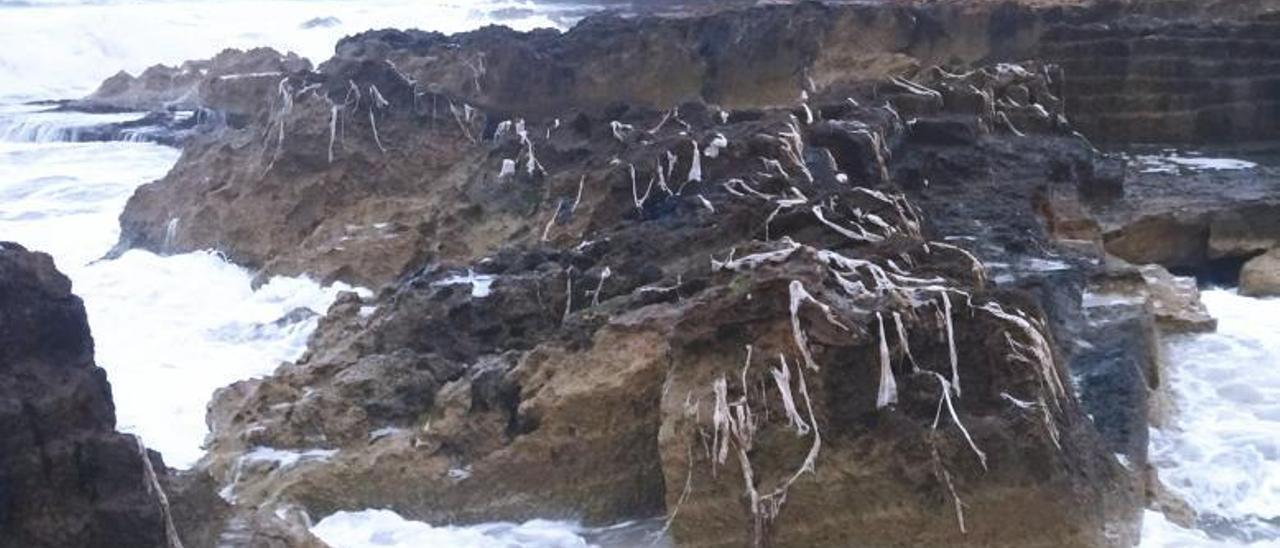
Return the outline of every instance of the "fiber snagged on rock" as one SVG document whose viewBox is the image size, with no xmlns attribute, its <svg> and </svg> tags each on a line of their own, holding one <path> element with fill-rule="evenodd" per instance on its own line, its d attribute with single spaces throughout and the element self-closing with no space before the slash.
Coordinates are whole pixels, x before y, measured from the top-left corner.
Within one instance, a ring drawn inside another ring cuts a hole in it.
<svg viewBox="0 0 1280 548">
<path fill-rule="evenodd" d="M 820 368 L 814 360 L 808 346 L 807 337 L 800 325 L 799 316 L 800 306 L 806 302 L 810 302 L 819 307 L 823 312 L 828 321 L 845 330 L 849 329 L 839 322 L 828 305 L 819 301 L 810 294 L 798 280 L 793 280 L 789 285 L 790 298 L 789 302 L 790 316 L 794 343 L 803 357 L 808 368 L 817 372 Z"/>
<path fill-rule="evenodd" d="M 728 140 L 722 133 L 716 133 L 710 143 L 704 149 L 703 154 L 708 158 L 718 158 L 720 151 L 728 147 Z"/>
<path fill-rule="evenodd" d="M 957 397 L 961 397 L 961 391 L 958 364 L 958 356 L 955 341 L 953 319 L 951 302 L 948 293 L 944 291 L 940 293 L 943 304 L 942 317 L 945 327 L 952 377 L 950 385 L 954 390 Z"/>
<path fill-rule="evenodd" d="M 714 400 L 712 421 L 713 431 L 713 466 L 725 464 L 731 452 L 736 456 L 742 474 L 744 495 L 749 502 L 753 526 L 753 546 L 765 546 L 767 526 L 776 519 L 785 503 L 790 489 L 803 474 L 814 472 L 817 458 L 821 449 L 821 437 L 804 376 L 803 371 L 797 370 L 798 391 L 804 399 L 811 431 L 799 435 L 812 435 L 812 442 L 805 458 L 794 471 L 769 492 L 761 494 L 756 484 L 755 471 L 750 456 L 761 421 L 753 411 L 747 396 L 747 371 L 751 363 L 751 347 L 747 346 L 747 358 L 741 373 L 742 397 L 732 401 L 728 399 L 728 380 L 722 375 L 711 384 Z M 789 426 L 798 430 L 796 418 L 803 422 L 793 404 L 788 414 Z M 788 383 L 779 382 L 779 373 L 773 373 L 779 391 L 788 394 L 792 391 Z M 782 363 L 786 367 L 785 358 Z"/>
<path fill-rule="evenodd" d="M 633 200 L 636 209 L 642 210 L 652 191 L 655 179 L 651 178 L 643 195 L 639 194 L 636 176 L 636 170 L 634 164 L 628 164 L 629 173 L 631 184 Z"/>
<path fill-rule="evenodd" d="M 697 141 L 693 141 L 692 144 L 693 150 L 690 169 L 686 179 L 686 183 L 697 182 L 702 182 L 702 173 L 701 158 Z"/>
<path fill-rule="evenodd" d="M 385 100 L 376 86 L 371 84 L 369 88 L 370 95 L 373 101 L 368 110 L 369 117 L 371 128 L 375 143 L 381 152 L 385 154 L 386 150 L 381 141 L 377 127 L 375 113 L 375 107 L 378 109 L 384 109 L 389 106 L 389 102 Z"/>
<path fill-rule="evenodd" d="M 919 368 L 911 352 L 907 335 L 903 323 L 902 318 L 900 313 L 895 311 L 893 314 L 897 334 L 900 342 L 901 348 L 912 367 L 912 372 L 918 372 Z"/>
<path fill-rule="evenodd" d="M 774 368 L 770 372 L 778 390 L 790 426 L 796 430 L 797 434 L 802 435 L 809 433 L 810 427 L 798 413 L 790 385 L 791 381 L 791 371 L 784 355 L 779 354 L 780 367 Z"/>
<path fill-rule="evenodd" d="M 592 306 L 597 306 L 600 304 L 599 299 L 605 282 L 612 274 L 610 267 L 606 266 L 601 272 L 599 281 L 596 288 L 592 293 Z"/>
<path fill-rule="evenodd" d="M 627 133 L 634 131 L 634 127 L 631 125 L 622 123 L 615 120 L 610 123 L 611 130 L 614 137 L 620 142 L 625 142 Z"/>
<path fill-rule="evenodd" d="M 504 179 L 515 176 L 516 171 L 516 162 L 512 159 L 503 159 L 498 177 L 500 179 Z"/>
<path fill-rule="evenodd" d="M 818 221 L 851 240 L 859 242 L 875 243 L 883 241 L 883 237 L 869 232 L 862 226 L 856 222 L 849 222 L 855 230 L 841 226 L 832 221 L 827 219 L 823 212 L 823 207 L 819 205 L 814 205 L 811 210 L 815 217 Z"/>
<path fill-rule="evenodd" d="M 334 159 L 334 147 L 338 116 L 338 106 L 331 104 L 331 112 L 329 126 L 328 153 L 328 163 L 332 163 Z"/>
<path fill-rule="evenodd" d="M 932 427 L 932 429 L 936 430 L 940 421 L 942 408 L 944 404 L 953 422 L 961 432 L 972 450 L 977 457 L 984 470 L 987 469 L 986 458 L 986 454 L 979 449 L 957 414 L 951 399 L 951 388 L 948 381 L 941 375 L 933 372 L 929 372 L 939 381 L 941 394 Z"/>
<path fill-rule="evenodd" d="M 141 437 L 135 435 L 134 438 L 137 444 L 138 454 L 143 464 L 145 481 L 148 492 L 155 495 L 161 509 L 165 527 L 166 538 L 170 548 L 184 548 L 173 521 L 168 498 L 160 483 Z"/>
<path fill-rule="evenodd" d="M 882 315 L 878 311 L 876 315 L 879 327 L 879 335 L 880 378 L 876 405 L 879 410 L 898 402 L 897 384 L 892 371 L 886 332 Z"/>
</svg>

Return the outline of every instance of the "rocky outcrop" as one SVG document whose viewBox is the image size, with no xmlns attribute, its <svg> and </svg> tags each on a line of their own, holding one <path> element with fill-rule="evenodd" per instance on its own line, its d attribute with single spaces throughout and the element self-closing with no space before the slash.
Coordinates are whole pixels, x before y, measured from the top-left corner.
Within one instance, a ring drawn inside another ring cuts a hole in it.
<svg viewBox="0 0 1280 548">
<path fill-rule="evenodd" d="M 155 472 L 164 470 L 158 454 L 146 451 L 138 438 L 116 432 L 114 408 L 105 372 L 93 363 L 93 344 L 82 302 L 71 293 L 71 282 L 56 270 L 49 255 L 27 251 L 16 243 L 2 242 L 0 246 L 0 546 L 17 548 L 58 547 L 170 546 L 173 531 Z"/>
<path fill-rule="evenodd" d="M 1161 266 L 1152 264 L 1140 266 L 1124 264 L 1112 264 L 1105 275 L 1093 281 L 1092 289 L 1095 293 L 1124 295 L 1147 303 L 1153 318 L 1162 331 L 1169 333 L 1210 332 L 1216 329 L 1216 320 L 1210 316 L 1201 299 L 1195 278 L 1175 276 Z"/>
<path fill-rule="evenodd" d="M 188 61 L 177 67 L 158 65 L 150 67 L 136 77 L 122 71 L 104 81 L 97 90 L 85 98 L 71 103 L 70 107 L 79 110 L 162 111 L 175 110 L 193 110 L 212 107 L 218 83 L 229 80 L 266 78 L 273 75 L 276 82 L 287 73 L 309 69 L 310 63 L 292 53 L 281 54 L 270 48 L 257 48 L 245 51 L 227 48 L 210 59 Z"/>
<path fill-rule="evenodd" d="M 254 126 L 190 148 L 169 178 L 138 191 L 122 221 L 134 244 L 175 249 L 219 242 L 233 257 L 274 271 L 310 272 L 387 286 L 376 300 L 345 296 L 328 312 L 302 360 L 220 391 L 211 405 L 209 453 L 201 464 L 239 509 L 322 516 L 341 509 L 383 507 L 433 523 L 571 516 L 595 523 L 667 514 L 679 545 L 828 544 L 855 531 L 866 543 L 1120 545 L 1134 539 L 1139 494 L 1070 393 L 1055 315 L 1070 316 L 1069 294 L 1044 281 L 1044 231 L 1030 211 L 1053 157 L 1062 186 L 1093 179 L 1092 153 L 1060 117 L 1048 67 L 1005 65 L 961 75 L 934 69 L 849 90 L 854 100 L 794 102 L 785 108 L 731 109 L 694 102 L 663 110 L 624 104 L 523 117 L 538 109 L 518 102 L 507 111 L 428 89 L 407 62 L 352 56 L 350 43 L 320 71 L 290 77 Z M 1008 290 L 992 285 L 980 258 L 939 238 L 988 215 L 996 224 L 973 238 L 1007 245 L 974 246 Z M 964 213 L 993 173 L 1013 179 L 1003 201 Z M 488 64 L 485 81 L 505 82 L 514 67 Z M 1016 527 L 1003 518 L 1013 500 L 1026 519 Z M 1055 297 L 1050 311 L 1042 311 L 1029 290 Z M 1027 212 L 1013 227 L 1003 205 Z"/>
<path fill-rule="evenodd" d="M 223 388 L 211 403 L 209 452 L 198 468 L 234 503 L 225 533 L 260 534 L 254 517 L 287 515 L 282 531 L 338 510 L 380 507 L 437 523 L 564 516 L 594 523 L 666 515 L 678 545 L 831 545 L 854 538 L 867 544 L 1122 546 L 1132 542 L 1146 479 L 1147 426 L 1163 414 L 1159 332 L 1213 329 L 1191 282 L 1149 262 L 1182 271 L 1238 260 L 1276 246 L 1266 219 L 1276 204 L 1262 182 L 1220 187 L 1245 175 L 1200 173 L 1177 185 L 1123 157 L 1101 155 L 1066 121 L 1062 93 L 1075 73 L 1038 63 L 978 65 L 1033 50 L 1051 26 L 1079 27 L 1126 10 L 1104 3 L 1079 8 L 969 3 L 774 6 L 677 19 L 593 17 L 566 33 L 488 28 L 458 36 L 379 30 L 344 39 L 322 67 L 266 77 L 204 80 L 210 110 L 229 113 L 227 130 L 191 141 L 172 173 L 135 193 L 122 217 L 122 244 L 170 253 L 211 247 L 265 274 L 308 274 L 380 288 L 377 298 L 343 297 L 327 314 L 303 358 L 271 375 Z M 1145 267 L 1107 262 L 1108 252 Z"/>
<path fill-rule="evenodd" d="M 1088 293 L 1084 302 L 1087 330 L 1085 338 L 1089 344 L 1077 352 L 1071 364 L 1081 391 L 1082 405 L 1112 451 L 1125 457 L 1125 464 L 1138 472 L 1148 465 L 1149 430 L 1152 424 L 1158 424 L 1163 414 L 1163 400 L 1167 391 L 1162 360 L 1161 333 L 1154 321 L 1148 300 L 1126 293 Z M 1141 474 L 1135 474 L 1132 480 L 1141 485 L 1145 480 Z"/>
<path fill-rule="evenodd" d="M 1008 120 L 992 122 L 1019 131 L 1040 131 L 1027 125 L 1057 123 L 1042 114 L 1063 109 L 1046 98 L 1066 96 L 1066 112 L 1082 100 L 1077 88 L 1098 68 L 1072 55 L 1067 43 L 1090 47 L 1109 39 L 1091 24 L 1150 13 L 1173 17 L 1200 14 L 1203 7 L 1174 2 L 1126 2 L 1014 4 L 968 2 L 918 5 L 802 5 L 721 11 L 708 16 L 673 19 L 592 17 L 563 34 L 548 30 L 521 34 L 498 26 L 453 36 L 413 31 L 373 31 L 344 39 L 318 76 L 305 76 L 287 62 L 267 73 L 209 74 L 197 85 L 203 108 L 224 115 L 233 128 L 257 127 L 257 131 L 213 136 L 187 147 L 187 155 L 164 181 L 142 188 L 122 216 L 121 250 L 135 246 L 166 253 L 211 248 L 267 273 L 312 274 L 374 286 L 386 285 L 427 259 L 465 260 L 470 249 L 510 238 L 511 218 L 473 225 L 464 210 L 442 217 L 425 213 L 440 206 L 419 200 L 426 188 L 459 188 L 462 175 L 450 167 L 462 163 L 471 141 L 489 135 L 500 118 L 559 119 L 567 124 L 574 112 L 607 112 L 611 104 L 662 110 L 685 101 L 701 101 L 730 110 L 795 104 L 800 95 L 835 102 L 851 94 L 909 96 L 890 77 L 928 78 L 924 68 L 941 62 L 960 67 L 980 60 L 1024 57 L 1037 52 L 1066 64 L 1043 89 L 1013 89 L 1002 106 Z M 1124 219 L 1123 228 L 1056 225 L 1053 230 L 1104 230 L 1110 251 L 1132 262 L 1178 267 L 1244 254 L 1231 243 L 1237 228 L 1257 224 L 1203 218 L 1202 210 L 1164 213 L 1158 206 L 1141 222 Z M 981 131 L 957 121 L 933 116 L 917 120 L 911 138 L 920 145 L 973 141 Z M 1075 163 L 1056 175 L 1090 180 L 1087 195 L 1114 192 L 1114 167 Z M 1188 140 L 1145 130 L 1141 123 L 1105 124 L 1148 133 L 1120 138 Z M 930 101 L 920 96 L 895 101 L 908 118 Z M 282 182 L 302 179 L 313 189 L 305 199 Z M 1263 8 L 1239 6 L 1214 12 L 1251 17 Z M 433 150 L 428 166 L 411 157 L 419 150 Z M 424 131 L 402 129 L 408 111 Z M 1157 104 L 1154 108 L 1162 120 L 1175 114 Z M 1209 243 L 1203 225 L 1219 223 Z M 1109 112 L 1091 107 L 1082 117 Z M 200 185 L 201 192 L 172 189 Z M 1251 116 L 1262 125 L 1271 117 Z M 473 118 L 482 111 L 493 119 Z"/>
<path fill-rule="evenodd" d="M 1154 170 L 1139 162 L 1130 162 L 1124 195 L 1114 199 L 1090 202 L 1086 206 L 1086 214 L 1098 223 L 1103 244 L 1108 252 L 1133 264 L 1158 264 L 1179 272 L 1192 274 L 1215 283 L 1235 284 L 1242 262 L 1280 244 L 1280 199 L 1271 188 L 1273 179 L 1280 174 L 1273 166 L 1261 165 L 1228 170 L 1184 169 L 1169 172 Z"/>
<path fill-rule="evenodd" d="M 1038 54 L 1061 65 L 1067 74 L 1063 90 L 1071 119 L 1083 132 L 1098 140 L 1117 143 L 1152 142 L 1211 144 L 1260 141 L 1280 137 L 1280 103 L 1276 99 L 1280 84 L 1280 66 L 1274 60 L 1280 51 L 1280 19 L 1276 12 L 1259 14 L 1261 6 L 1252 6 L 1256 11 L 1238 20 L 1221 19 L 1236 13 L 1243 15 L 1248 9 L 1200 12 L 1196 19 L 1176 18 L 1180 11 L 1148 10 L 1151 15 L 1175 15 L 1171 20 L 1140 16 L 1083 25 L 1055 25 L 1043 35 Z"/>
<path fill-rule="evenodd" d="M 193 134 L 211 129 L 220 124 L 208 118 L 204 112 L 193 112 L 161 110 L 147 113 L 134 120 L 68 128 L 52 128 L 57 141 L 72 142 L 97 142 L 112 141 L 147 142 L 170 146 L 180 146 Z M 61 110 L 83 110 L 80 106 L 73 102 L 63 102 L 54 108 Z M 29 134 L 22 137 L 35 137 L 38 141 L 42 136 Z"/>
<path fill-rule="evenodd" d="M 1254 258 L 1245 263 L 1242 269 L 1240 279 L 1240 294 L 1254 296 L 1280 296 L 1280 250 L 1273 250 Z"/>
<path fill-rule="evenodd" d="M 519 222 L 509 214 L 499 217 L 464 208 L 458 192 L 477 175 L 457 167 L 481 160 L 472 144 L 492 135 L 502 119 L 545 119 L 557 133 L 588 113 L 607 124 L 633 110 L 663 111 L 686 100 L 704 101 L 724 110 L 796 104 L 803 94 L 841 102 L 850 94 L 891 97 L 905 119 L 915 118 L 909 138 L 921 144 L 970 143 L 994 129 L 1042 133 L 1061 124 L 1049 113 L 1061 110 L 1049 79 L 1014 72 L 979 76 L 978 86 L 1012 87 L 999 105 L 961 89 L 940 91 L 970 118 L 938 115 L 943 96 L 886 77 L 904 73 L 926 83 L 942 76 L 925 72 L 926 63 L 943 58 L 979 59 L 1013 38 L 1000 34 L 978 44 L 951 47 L 959 39 L 925 23 L 935 18 L 972 20 L 981 27 L 999 21 L 989 8 L 838 6 L 800 4 L 679 19 L 590 18 L 563 35 L 552 31 L 518 33 L 498 26 L 453 36 L 411 31 L 378 31 L 344 39 L 320 73 L 295 75 L 283 83 L 274 79 L 253 87 L 237 80 L 211 108 L 235 110 L 254 130 L 212 136 L 189 145 L 181 162 L 164 180 L 138 190 L 122 216 L 121 249 L 135 246 L 167 253 L 212 247 L 245 264 L 279 274 L 310 274 L 381 287 L 426 260 L 463 261 L 475 258 L 474 251 L 514 237 Z M 867 36 L 866 43 L 846 44 L 846 36 Z M 759 49 L 728 48 L 728 39 Z M 986 115 L 984 126 L 974 125 L 975 113 Z M 483 176 L 495 179 L 501 167 Z M 219 86 L 214 78 L 201 89 Z"/>
</svg>

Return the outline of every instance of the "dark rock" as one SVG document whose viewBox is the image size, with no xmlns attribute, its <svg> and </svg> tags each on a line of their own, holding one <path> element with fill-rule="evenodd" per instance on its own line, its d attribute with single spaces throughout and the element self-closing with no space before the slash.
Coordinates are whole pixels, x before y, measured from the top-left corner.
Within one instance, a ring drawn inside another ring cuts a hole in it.
<svg viewBox="0 0 1280 548">
<path fill-rule="evenodd" d="M 302 307 L 291 309 L 291 310 L 281 317 L 271 323 L 276 327 L 285 327 L 312 319 L 321 315 L 310 308 Z"/>
<path fill-rule="evenodd" d="M 1264 297 L 1280 296 L 1280 250 L 1272 250 L 1248 261 L 1243 267 L 1240 277 L 1240 292 L 1244 295 Z"/>
<path fill-rule="evenodd" d="M 909 140 L 914 143 L 930 145 L 958 146 L 971 145 L 977 142 L 981 134 L 981 130 L 977 125 L 977 120 L 973 118 L 961 118 L 957 119 L 922 119 L 908 125 Z"/>
<path fill-rule="evenodd" d="M 1073 357 L 1072 370 L 1080 386 L 1082 405 L 1113 452 L 1125 455 L 1133 469 L 1142 470 L 1147 464 L 1150 394 L 1160 388 L 1160 339 L 1150 313 L 1144 310 L 1145 303 L 1139 300 L 1127 303 L 1099 305 L 1088 308 L 1088 328 L 1084 338 L 1090 343 Z"/>
<path fill-rule="evenodd" d="M 1247 169 L 1214 171 L 1192 170 L 1177 174 L 1146 171 L 1132 164 L 1128 169 L 1122 198 L 1085 202 L 1087 213 L 1099 222 L 1107 252 L 1134 264 L 1159 264 L 1177 272 L 1194 274 L 1208 282 L 1234 285 L 1245 261 L 1280 244 L 1280 198 L 1274 195 L 1274 182 L 1280 175 L 1280 169 L 1261 164 Z"/>
<path fill-rule="evenodd" d="M 164 480 L 163 484 L 171 505 L 172 518 L 176 529 L 185 546 L 194 548 L 199 547 L 227 546 L 219 543 L 231 514 L 231 505 L 217 494 L 220 487 L 208 474 L 197 471 L 172 471 Z"/>
<path fill-rule="evenodd" d="M 1080 190 L 1080 196 L 1083 201 L 1094 203 L 1109 203 L 1123 198 L 1125 194 L 1126 162 L 1123 158 L 1109 156 L 1100 158 L 1092 164 L 1092 168 L 1086 176 L 1081 179 Z"/>
<path fill-rule="evenodd" d="M 177 67 L 159 65 L 151 66 L 136 78 L 123 71 L 106 80 L 95 92 L 80 100 L 67 104 L 72 109 L 89 111 L 107 109 L 138 111 L 195 110 L 204 107 L 213 107 L 214 103 L 208 96 L 212 92 L 203 89 L 208 83 L 257 77 L 264 74 L 274 74 L 276 83 L 287 73 L 311 68 L 310 62 L 293 54 L 281 54 L 269 48 L 256 48 L 245 51 L 227 48 L 209 60 L 189 61 Z M 270 97 L 264 94 L 258 99 Z"/>
<path fill-rule="evenodd" d="M 49 255 L 27 251 L 16 243 L 0 242 L 0 546 L 17 548 L 62 547 L 168 546 L 165 511 L 157 497 L 150 469 L 163 471 L 162 463 L 151 463 L 137 438 L 115 432 L 115 413 L 105 372 L 93 363 L 93 344 L 82 302 L 72 294 L 70 280 L 57 271 Z"/>
</svg>

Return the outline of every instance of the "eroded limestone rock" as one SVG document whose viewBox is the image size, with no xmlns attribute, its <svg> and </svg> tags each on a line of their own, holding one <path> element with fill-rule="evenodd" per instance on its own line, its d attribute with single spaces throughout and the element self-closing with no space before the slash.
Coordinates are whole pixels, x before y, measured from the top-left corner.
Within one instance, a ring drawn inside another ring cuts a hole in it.
<svg viewBox="0 0 1280 548">
<path fill-rule="evenodd" d="M 1247 261 L 1242 269 L 1240 280 L 1240 293 L 1244 295 L 1264 297 L 1280 296 L 1280 250 L 1273 250 Z"/>
</svg>

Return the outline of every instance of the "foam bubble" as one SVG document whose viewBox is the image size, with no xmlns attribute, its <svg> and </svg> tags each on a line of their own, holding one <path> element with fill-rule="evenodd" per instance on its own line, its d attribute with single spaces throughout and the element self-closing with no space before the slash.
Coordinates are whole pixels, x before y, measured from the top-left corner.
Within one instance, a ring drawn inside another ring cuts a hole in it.
<svg viewBox="0 0 1280 548">
<path fill-rule="evenodd" d="M 1231 171 L 1252 169 L 1257 167 L 1256 163 L 1242 159 L 1203 157 L 1192 151 L 1184 154 L 1174 151 L 1167 151 L 1159 155 L 1139 155 L 1132 158 L 1140 165 L 1142 173 L 1178 174 L 1181 169 L 1194 172 L 1207 171 Z"/>
<path fill-rule="evenodd" d="M 136 121 L 144 117 L 146 113 L 127 113 L 93 114 L 55 110 L 51 107 L 34 105 L 0 105 L 0 141 L 31 142 L 43 142 L 76 141 L 84 128 L 105 124 L 112 124 Z"/>
<path fill-rule="evenodd" d="M 538 6 L 536 10 L 527 2 L 515 0 L 366 0 L 270 1 L 228 0 L 215 2 L 194 0 L 158 1 L 98 1 L 90 2 L 59 2 L 17 6 L 0 4 L 0 17 L 6 29 L 0 35 L 0 101 L 80 97 L 92 91 L 106 78 L 123 69 L 135 75 L 157 63 L 176 65 L 186 60 L 208 58 L 225 48 L 273 47 L 281 51 L 293 51 L 318 63 L 330 58 L 336 41 L 346 35 L 377 28 L 419 28 L 450 33 L 473 29 L 503 16 L 498 22 L 523 31 L 540 27 L 564 28 L 570 21 L 557 15 L 558 8 Z"/>
<path fill-rule="evenodd" d="M 389 510 L 366 510 L 359 512 L 339 512 L 325 518 L 312 528 L 311 532 L 334 548 L 411 548 L 425 546 L 447 546 L 457 548 L 505 548 L 516 546 L 531 548 L 587 548 L 588 542 L 577 533 L 578 527 L 573 523 L 536 520 L 523 523 L 491 523 L 465 527 L 442 526 L 434 527 L 425 523 L 407 520 Z"/>
<path fill-rule="evenodd" d="M 120 429 L 140 434 L 151 448 L 161 450 L 170 466 L 187 467 L 200 457 L 205 433 L 205 407 L 213 391 L 234 381 L 268 374 L 283 361 L 297 359 L 317 321 L 314 317 L 291 322 L 276 322 L 295 309 L 306 308 L 322 314 L 345 285 L 324 288 L 305 278 L 274 278 L 255 291 L 251 286 L 253 274 L 208 251 L 163 257 L 135 249 L 112 261 L 98 261 L 115 242 L 119 233 L 117 216 L 136 187 L 163 175 L 179 157 L 176 149 L 137 143 L 0 143 L 0 239 L 16 241 L 31 249 L 49 252 L 73 282 L 73 290 L 84 299 L 95 341 L 97 362 L 107 370 L 112 387 Z"/>
<path fill-rule="evenodd" d="M 1216 289 L 1203 292 L 1202 297 L 1210 313 L 1219 319 L 1218 332 L 1172 337 L 1167 344 L 1168 380 L 1176 407 L 1170 428 L 1151 430 L 1151 457 L 1163 482 L 1200 514 L 1202 523 L 1219 537 L 1233 538 L 1240 543 L 1254 541 L 1280 542 L 1280 321 L 1280 299 L 1259 299 L 1243 297 L 1233 290 Z"/>
<path fill-rule="evenodd" d="M 1202 531 L 1184 528 L 1167 520 L 1163 514 L 1157 511 L 1147 510 L 1144 514 L 1141 546 L 1145 548 L 1234 548 L 1242 546 L 1249 546 L 1253 548 L 1275 548 L 1280 547 L 1280 542 L 1265 541 L 1249 544 L 1236 541 L 1215 540 Z"/>
<path fill-rule="evenodd" d="M 644 546 L 663 548 L 671 546 L 670 540 L 662 536 L 661 519 L 625 522 L 605 527 L 584 527 L 572 521 L 533 520 L 522 523 L 497 522 L 466 526 L 433 526 L 422 522 L 407 520 L 391 510 L 374 509 L 355 512 L 338 512 L 323 519 L 311 529 L 312 533 L 335 548 L 415 548 L 425 546 L 447 546 L 451 548 L 544 548 L 627 547 Z"/>
</svg>

